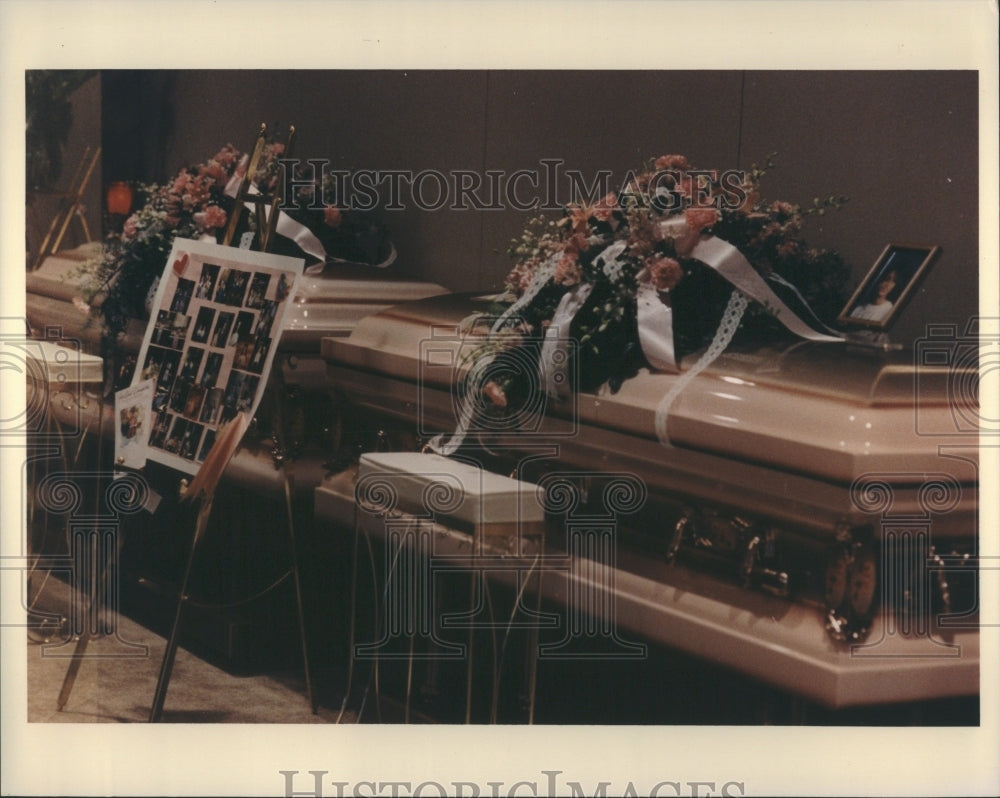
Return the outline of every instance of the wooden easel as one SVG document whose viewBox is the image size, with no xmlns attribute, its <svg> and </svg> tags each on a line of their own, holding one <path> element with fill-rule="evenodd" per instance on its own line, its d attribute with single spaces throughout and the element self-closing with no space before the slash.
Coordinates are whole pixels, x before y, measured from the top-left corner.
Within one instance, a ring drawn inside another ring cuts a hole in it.
<svg viewBox="0 0 1000 798">
<path fill-rule="evenodd" d="M 257 247 L 261 252 L 267 252 L 273 241 L 283 197 L 283 185 L 279 184 L 276 191 L 270 197 L 255 190 L 251 193 L 254 179 L 267 144 L 265 124 L 261 124 L 254 149 L 236 195 L 233 211 L 230 216 L 225 234 L 221 243 L 225 246 L 231 246 L 244 206 L 248 201 L 253 203 L 258 224 Z M 295 127 L 290 125 L 288 137 L 284 152 L 285 156 L 290 158 L 295 136 Z"/>
<path fill-rule="evenodd" d="M 60 200 L 60 207 L 52 219 L 32 266 L 32 271 L 37 270 L 48 256 L 58 251 L 72 218 L 76 217 L 80 222 L 87 242 L 91 241 L 91 235 L 85 217 L 79 213 L 84 193 L 101 153 L 100 146 L 93 150 L 88 145 L 74 174 L 69 186 L 65 192 L 57 195 Z"/>
<path fill-rule="evenodd" d="M 266 144 L 266 125 L 262 124 L 246 171 L 236 196 L 223 244 L 231 245 L 245 203 L 249 197 L 255 207 L 258 222 L 257 249 L 265 253 L 273 241 L 281 199 L 281 185 L 272 196 L 249 192 Z M 196 500 L 200 502 L 193 538 L 178 595 L 178 602 L 166 650 L 162 661 L 149 719 L 151 723 L 160 721 L 178 646 L 182 614 L 188 598 L 189 580 L 198 545 L 207 527 L 214 497 L 214 488 Z M 291 572 L 293 577 L 307 695 L 313 713 L 317 713 L 317 705 L 313 691 L 294 528 L 291 485 L 291 463 L 287 458 L 281 463 L 290 546 Z M 280 365 L 272 366 L 270 388 L 274 401 L 276 443 L 280 449 L 285 449 L 283 416 L 284 407 Z M 290 156 L 295 130 L 291 126 L 285 150 L 286 156 Z"/>
<path fill-rule="evenodd" d="M 161 666 L 149 720 L 154 723 L 160 720 L 178 645 L 182 612 L 186 602 L 190 575 L 198 545 L 204 535 L 211 512 L 214 495 L 214 485 L 212 490 L 197 499 L 200 503 L 189 553 L 178 596 L 178 603 L 168 643 Z M 318 710 L 312 687 L 298 560 L 294 531 L 291 486 L 291 462 L 286 459 L 282 467 L 292 562 L 290 568 L 294 582 L 307 693 L 311 708 L 314 713 Z M 225 243 L 230 243 L 266 142 L 266 127 L 261 125 L 255 149 L 237 197 Z M 273 233 L 277 223 L 277 210 L 281 201 L 280 193 L 269 198 L 258 194 L 251 195 L 261 222 L 267 217 L 266 227 L 257 238 L 259 249 L 264 252 L 273 239 Z M 91 636 L 87 631 L 78 640 L 57 701 L 60 711 L 67 703 Z M 277 443 L 279 448 L 285 448 L 282 418 L 284 412 L 279 367 L 271 372 L 276 417 Z M 108 563 L 103 563 L 98 579 L 98 589 L 102 591 L 107 575 Z M 78 190 L 80 194 L 93 166 L 92 162 Z M 60 240 L 70 217 L 68 214 L 56 240 Z M 290 130 L 286 154 L 290 151 L 294 129 Z M 264 214 L 264 208 L 270 199 L 270 214 Z M 53 221 L 52 231 L 56 228 L 58 219 Z M 97 609 L 93 604 L 88 613 Z M 101 458 L 98 452 L 98 469 Z"/>
</svg>

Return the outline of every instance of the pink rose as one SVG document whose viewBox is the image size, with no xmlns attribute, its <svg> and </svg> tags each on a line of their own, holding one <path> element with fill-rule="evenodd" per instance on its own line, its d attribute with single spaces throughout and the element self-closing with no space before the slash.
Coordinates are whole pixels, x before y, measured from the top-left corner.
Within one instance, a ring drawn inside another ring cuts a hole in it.
<svg viewBox="0 0 1000 798">
<path fill-rule="evenodd" d="M 332 206 L 326 206 L 323 211 L 324 215 L 324 223 L 333 228 L 338 228 L 342 221 L 342 213 L 339 208 Z"/>
<path fill-rule="evenodd" d="M 658 291 L 666 291 L 675 287 L 680 281 L 683 276 L 683 271 L 678 261 L 672 258 L 661 256 L 655 256 L 647 262 L 647 267 L 651 281 Z"/>
</svg>

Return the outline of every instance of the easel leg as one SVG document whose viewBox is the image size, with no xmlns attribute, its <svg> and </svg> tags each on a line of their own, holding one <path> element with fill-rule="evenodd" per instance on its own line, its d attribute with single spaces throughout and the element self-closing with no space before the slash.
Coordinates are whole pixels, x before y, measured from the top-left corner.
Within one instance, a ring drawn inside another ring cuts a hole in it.
<svg viewBox="0 0 1000 798">
<path fill-rule="evenodd" d="M 78 639 L 75 650 L 64 678 L 63 684 L 57 700 L 57 708 L 60 712 L 65 706 L 71 693 L 91 636 L 89 629 L 85 629 Z"/>
<path fill-rule="evenodd" d="M 108 612 L 117 613 L 117 603 L 112 600 L 102 602 L 102 597 L 108 597 L 108 576 L 121 552 L 121 536 L 118 537 L 112 550 L 102 552 L 95 537 L 90 543 L 91 553 L 90 562 L 95 571 L 90 584 L 90 594 L 87 608 L 80 616 L 82 627 L 57 700 L 57 709 L 61 711 L 67 703 L 91 638 L 105 633 L 107 626 Z M 71 620 L 70 628 L 75 624 Z M 110 625 L 114 625 L 113 619 Z"/>
<path fill-rule="evenodd" d="M 57 709 L 61 711 L 68 701 L 87 648 L 91 638 L 98 628 L 96 621 L 100 613 L 99 606 L 99 597 L 103 594 L 107 571 L 107 562 L 101 566 L 97 566 L 97 547 L 96 538 L 89 543 L 94 552 L 90 563 L 95 569 L 99 569 L 96 578 L 91 578 L 89 589 L 90 594 L 86 610 L 82 617 L 82 628 L 79 636 L 57 700 Z"/>
<path fill-rule="evenodd" d="M 316 714 L 318 709 L 312 685 L 310 664 L 308 652 L 307 637 L 299 569 L 299 565 L 294 528 L 293 509 L 290 485 L 290 479 L 287 464 L 284 476 L 285 499 L 288 518 L 288 531 L 290 543 L 290 551 L 299 627 L 301 647 L 307 696 L 312 713 Z"/>
<path fill-rule="evenodd" d="M 178 646 L 180 625 L 183 610 L 187 597 L 190 576 L 198 544 L 207 522 L 211 508 L 211 499 L 205 499 L 199 512 L 195 531 L 179 592 L 176 612 L 166 650 L 162 661 L 149 719 L 150 724 L 160 721 L 167 691 Z"/>
<path fill-rule="evenodd" d="M 353 551 L 351 561 L 351 579 L 348 640 L 347 655 L 348 659 L 346 684 L 341 709 L 335 722 L 340 723 L 349 700 L 353 684 L 354 660 L 354 650 L 356 631 L 358 560 L 359 548 L 360 522 L 357 509 L 355 509 L 355 518 L 353 542 Z"/>
</svg>

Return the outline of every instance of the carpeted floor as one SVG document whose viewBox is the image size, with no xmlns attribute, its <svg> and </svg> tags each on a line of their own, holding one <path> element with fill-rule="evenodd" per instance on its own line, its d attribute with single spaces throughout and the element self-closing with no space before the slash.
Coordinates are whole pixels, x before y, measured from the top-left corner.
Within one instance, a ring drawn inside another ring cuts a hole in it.
<svg viewBox="0 0 1000 798">
<path fill-rule="evenodd" d="M 57 709 L 57 702 L 76 642 L 56 635 L 48 643 L 31 631 L 27 650 L 27 718 L 29 722 L 86 723 L 123 723 L 148 721 L 167 640 L 121 614 L 112 625 L 113 633 L 91 639 L 64 709 Z M 316 714 L 312 712 L 302 671 L 241 675 L 227 672 L 180 648 L 177 653 L 161 718 L 161 722 L 204 723 L 337 723 L 340 709 L 320 705 Z M 46 587 L 65 607 L 70 587 L 53 579 Z M 354 722 L 354 714 L 346 712 L 339 722 Z"/>
</svg>

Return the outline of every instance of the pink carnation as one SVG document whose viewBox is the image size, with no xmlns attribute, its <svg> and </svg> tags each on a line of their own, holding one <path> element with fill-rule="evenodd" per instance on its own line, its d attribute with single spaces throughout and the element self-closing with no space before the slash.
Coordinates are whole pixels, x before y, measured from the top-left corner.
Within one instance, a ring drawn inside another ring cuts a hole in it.
<svg viewBox="0 0 1000 798">
<path fill-rule="evenodd" d="M 208 205 L 203 212 L 193 214 L 193 219 L 200 229 L 208 231 L 223 227 L 226 223 L 228 218 L 226 212 L 220 207 L 216 205 Z"/>
<path fill-rule="evenodd" d="M 507 277 L 505 282 L 509 290 L 519 296 L 523 295 L 532 282 L 534 276 L 536 264 L 531 262 L 517 264 L 510 272 Z"/>
<path fill-rule="evenodd" d="M 578 261 L 575 255 L 571 253 L 566 253 L 559 261 L 556 266 L 555 273 L 553 278 L 556 283 L 561 285 L 570 286 L 578 284 L 582 278 L 582 272 Z"/>
<path fill-rule="evenodd" d="M 700 207 L 698 208 L 689 208 L 685 210 L 685 222 L 692 228 L 699 232 L 712 226 L 718 221 L 719 217 L 717 209 L 713 207 Z"/>
<path fill-rule="evenodd" d="M 216 183 L 222 185 L 228 178 L 225 171 L 220 163 L 216 161 L 210 161 L 202 166 L 200 170 L 201 175 L 206 176 Z"/>
<path fill-rule="evenodd" d="M 675 287 L 680 281 L 683 275 L 682 269 L 678 261 L 672 258 L 660 256 L 656 256 L 647 262 L 650 279 L 654 286 L 660 291 L 666 291 Z"/>
</svg>

